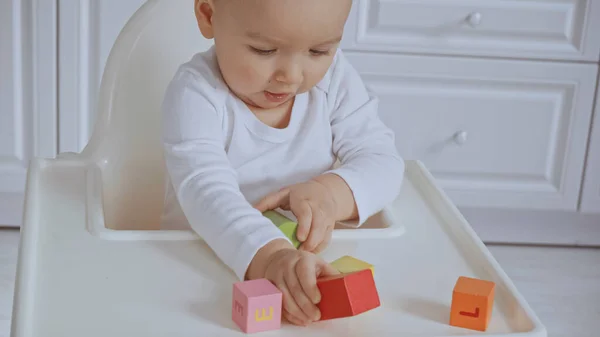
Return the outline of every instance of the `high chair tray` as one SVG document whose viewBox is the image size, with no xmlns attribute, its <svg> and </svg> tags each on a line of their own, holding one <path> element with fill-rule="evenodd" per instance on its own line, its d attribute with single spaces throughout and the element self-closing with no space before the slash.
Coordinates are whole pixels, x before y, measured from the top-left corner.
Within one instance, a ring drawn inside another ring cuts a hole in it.
<svg viewBox="0 0 600 337">
<path fill-rule="evenodd" d="M 187 237 L 162 239 L 160 235 L 122 240 L 103 237 L 88 228 L 89 166 L 79 160 L 34 160 L 29 173 L 28 188 L 18 267 L 11 337 L 200 336 L 244 336 L 231 319 L 232 284 L 237 281 L 232 273 L 221 264 L 204 242 Z M 405 182 L 399 197 L 389 209 L 393 220 L 404 226 L 404 233 L 384 240 L 373 237 L 361 238 L 361 229 L 356 229 L 354 239 L 334 240 L 323 256 L 328 262 L 344 255 L 351 255 L 374 265 L 376 283 L 381 301 L 380 307 L 357 316 L 314 323 L 306 328 L 284 323 L 280 330 L 256 334 L 267 336 L 432 336 L 462 336 L 482 334 L 490 336 L 546 336 L 545 328 L 499 265 L 421 163 L 407 160 Z M 495 301 L 491 321 L 486 333 L 448 325 L 453 286 L 460 275 L 490 280 L 496 283 Z"/>
</svg>

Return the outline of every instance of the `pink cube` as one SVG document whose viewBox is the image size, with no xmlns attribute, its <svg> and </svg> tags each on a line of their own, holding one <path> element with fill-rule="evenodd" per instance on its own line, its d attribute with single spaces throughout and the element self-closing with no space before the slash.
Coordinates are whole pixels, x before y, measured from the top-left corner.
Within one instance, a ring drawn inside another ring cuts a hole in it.
<svg viewBox="0 0 600 337">
<path fill-rule="evenodd" d="M 232 319 L 245 333 L 252 333 L 279 329 L 281 325 L 282 295 L 279 289 L 266 279 L 259 279 L 235 283 L 233 287 L 232 306 Z"/>
</svg>

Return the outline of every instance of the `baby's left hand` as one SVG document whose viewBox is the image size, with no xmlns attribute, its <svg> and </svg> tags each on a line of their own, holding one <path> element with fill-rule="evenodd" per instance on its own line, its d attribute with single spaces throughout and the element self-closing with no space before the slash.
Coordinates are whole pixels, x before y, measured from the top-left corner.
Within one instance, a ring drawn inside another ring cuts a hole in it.
<svg viewBox="0 0 600 337">
<path fill-rule="evenodd" d="M 315 253 L 318 253 L 324 250 L 330 242 L 333 229 L 336 221 L 337 207 L 333 193 L 323 183 L 313 180 L 289 186 L 268 195 L 258 202 L 254 207 L 262 212 L 279 208 L 290 211 L 294 214 L 298 221 L 297 237 L 299 241 L 303 242 L 299 249 Z"/>
</svg>

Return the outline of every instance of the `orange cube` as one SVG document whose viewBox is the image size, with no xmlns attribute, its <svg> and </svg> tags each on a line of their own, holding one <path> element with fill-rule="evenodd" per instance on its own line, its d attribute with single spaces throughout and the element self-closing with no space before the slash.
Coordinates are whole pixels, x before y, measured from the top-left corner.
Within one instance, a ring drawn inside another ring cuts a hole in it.
<svg viewBox="0 0 600 337">
<path fill-rule="evenodd" d="M 495 284 L 489 281 L 461 276 L 456 283 L 453 291 L 450 318 L 450 325 L 476 330 L 482 331 L 486 331 L 491 317 L 494 299 Z"/>
</svg>

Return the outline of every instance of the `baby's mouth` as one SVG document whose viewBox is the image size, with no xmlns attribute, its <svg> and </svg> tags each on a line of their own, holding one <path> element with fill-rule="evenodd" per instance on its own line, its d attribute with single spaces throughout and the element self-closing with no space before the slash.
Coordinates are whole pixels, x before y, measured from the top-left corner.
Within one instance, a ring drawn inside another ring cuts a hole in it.
<svg viewBox="0 0 600 337">
<path fill-rule="evenodd" d="M 279 103 L 284 101 L 292 95 L 289 93 L 276 93 L 268 91 L 264 91 L 266 99 L 270 101 L 275 103 Z"/>
</svg>

